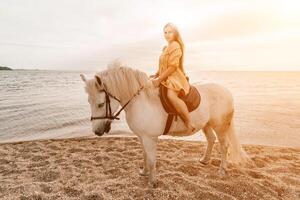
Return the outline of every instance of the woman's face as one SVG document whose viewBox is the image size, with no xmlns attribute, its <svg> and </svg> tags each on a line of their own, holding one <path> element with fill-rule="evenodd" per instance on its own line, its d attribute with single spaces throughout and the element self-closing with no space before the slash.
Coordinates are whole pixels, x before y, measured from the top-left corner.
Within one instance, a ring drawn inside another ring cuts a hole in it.
<svg viewBox="0 0 300 200">
<path fill-rule="evenodd" d="M 171 42 L 174 40 L 174 33 L 173 29 L 169 26 L 168 26 L 164 28 L 164 36 L 167 42 L 168 40 L 169 44 Z"/>
</svg>

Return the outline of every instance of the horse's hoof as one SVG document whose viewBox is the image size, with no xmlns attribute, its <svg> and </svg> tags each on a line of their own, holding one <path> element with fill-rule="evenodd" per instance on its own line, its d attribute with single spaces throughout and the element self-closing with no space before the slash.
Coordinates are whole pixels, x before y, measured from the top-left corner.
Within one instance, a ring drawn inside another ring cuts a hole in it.
<svg viewBox="0 0 300 200">
<path fill-rule="evenodd" d="M 149 173 L 143 169 L 139 169 L 139 175 L 144 176 L 150 175 L 149 174 Z"/>
<path fill-rule="evenodd" d="M 226 172 L 225 169 L 221 168 L 220 168 L 218 172 L 219 176 L 222 178 L 224 178 L 226 176 Z"/>
<path fill-rule="evenodd" d="M 205 165 L 209 164 L 209 159 L 207 159 L 203 157 L 203 158 L 200 159 L 200 163 L 204 164 Z"/>
<path fill-rule="evenodd" d="M 156 188 L 158 185 L 157 181 L 149 181 L 148 183 L 149 187 L 154 188 Z"/>
</svg>

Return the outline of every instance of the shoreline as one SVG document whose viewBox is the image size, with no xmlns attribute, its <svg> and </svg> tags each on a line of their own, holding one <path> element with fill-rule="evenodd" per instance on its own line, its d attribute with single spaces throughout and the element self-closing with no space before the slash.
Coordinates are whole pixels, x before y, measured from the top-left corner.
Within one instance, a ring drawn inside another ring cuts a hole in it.
<svg viewBox="0 0 300 200">
<path fill-rule="evenodd" d="M 116 134 L 109 134 L 101 136 L 98 136 L 94 134 L 85 135 L 72 137 L 68 137 L 48 138 L 36 139 L 17 141 L 13 141 L 1 142 L 0 140 L 0 145 L 7 144 L 14 144 L 30 142 L 34 142 L 53 141 L 67 140 L 80 139 L 87 139 L 108 138 L 137 138 L 137 136 L 130 132 L 124 131 L 119 131 L 122 133 Z M 202 142 L 206 143 L 206 139 L 204 135 L 203 136 L 201 132 L 200 135 L 202 135 L 202 138 L 197 139 L 191 138 L 195 135 L 189 136 L 180 137 L 164 135 L 158 136 L 159 140 L 176 140 L 190 142 Z M 294 146 L 283 146 L 279 145 L 263 144 L 259 144 L 254 142 L 252 143 L 244 143 L 240 141 L 242 146 L 255 146 L 281 148 L 285 148 L 300 149 L 300 147 Z M 218 141 L 216 138 L 216 143 L 218 143 Z M 199 133 L 195 133 L 198 134 L 200 134 Z"/>
</svg>

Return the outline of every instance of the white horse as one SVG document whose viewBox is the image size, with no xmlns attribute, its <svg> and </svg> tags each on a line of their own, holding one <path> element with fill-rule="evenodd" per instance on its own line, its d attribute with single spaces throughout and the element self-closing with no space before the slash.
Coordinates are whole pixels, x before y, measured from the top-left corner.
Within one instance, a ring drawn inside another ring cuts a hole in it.
<svg viewBox="0 0 300 200">
<path fill-rule="evenodd" d="M 106 70 L 97 73 L 93 79 L 88 79 L 82 74 L 80 75 L 85 84 L 85 89 L 88 95 L 88 99 L 91 110 L 93 132 L 100 136 L 109 131 L 112 120 L 116 118 L 113 115 L 117 110 L 120 104 L 124 109 L 128 125 L 132 132 L 137 135 L 142 146 L 144 161 L 143 169 L 138 172 L 142 175 L 149 175 L 149 186 L 156 186 L 157 182 L 156 177 L 156 153 L 158 136 L 162 135 L 166 123 L 167 115 L 160 101 L 158 88 L 154 87 L 147 74 L 139 70 L 130 68 L 117 63 Z M 205 165 L 209 162 L 214 144 L 217 137 L 220 144 L 221 154 L 221 162 L 219 170 L 220 175 L 224 176 L 225 174 L 228 160 L 234 163 L 242 164 L 249 160 L 247 155 L 242 148 L 236 136 L 234 128 L 233 117 L 234 111 L 233 98 L 229 90 L 220 85 L 212 83 L 206 84 L 193 84 L 197 89 L 201 96 L 201 101 L 199 107 L 190 113 L 191 119 L 196 126 L 196 130 L 192 134 L 202 129 L 205 134 L 207 141 L 207 147 L 204 155 L 199 161 Z M 185 126 L 182 120 L 173 121 L 170 131 L 171 135 L 185 135 Z"/>
</svg>

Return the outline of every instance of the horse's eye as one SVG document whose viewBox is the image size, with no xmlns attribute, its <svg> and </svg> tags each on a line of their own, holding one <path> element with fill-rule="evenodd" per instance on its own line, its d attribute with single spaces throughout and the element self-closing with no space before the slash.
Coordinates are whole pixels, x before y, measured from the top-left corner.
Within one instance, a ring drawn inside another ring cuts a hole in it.
<svg viewBox="0 0 300 200">
<path fill-rule="evenodd" d="M 102 104 L 98 104 L 98 108 L 99 108 L 103 107 L 104 103 L 100 103 Z"/>
</svg>

